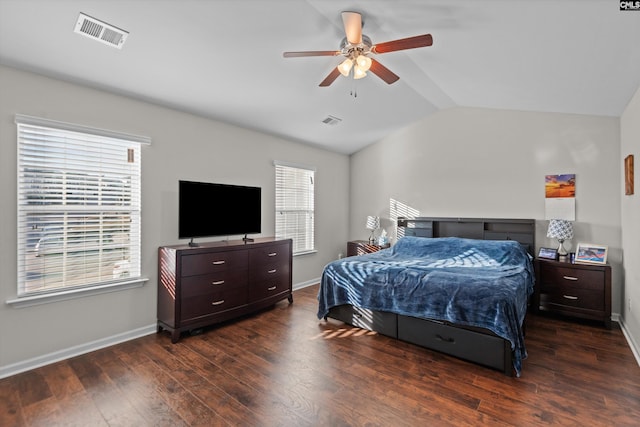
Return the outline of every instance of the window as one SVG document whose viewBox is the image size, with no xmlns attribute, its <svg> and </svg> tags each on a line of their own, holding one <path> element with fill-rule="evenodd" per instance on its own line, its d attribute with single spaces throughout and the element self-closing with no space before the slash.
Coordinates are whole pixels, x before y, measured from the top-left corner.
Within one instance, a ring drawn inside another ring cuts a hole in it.
<svg viewBox="0 0 640 427">
<path fill-rule="evenodd" d="M 276 192 L 275 211 L 275 222 L 276 238 L 280 239 L 291 238 L 293 242 L 293 254 L 297 255 L 315 251 L 314 234 L 314 178 L 315 170 L 306 167 L 296 166 L 275 161 L 276 177 L 275 188 Z"/>
<path fill-rule="evenodd" d="M 141 144 L 151 142 L 148 138 L 80 126 L 20 115 L 16 115 L 18 147 L 18 298 L 66 292 L 72 289 L 98 288 L 141 280 L 140 242 Z"/>
</svg>

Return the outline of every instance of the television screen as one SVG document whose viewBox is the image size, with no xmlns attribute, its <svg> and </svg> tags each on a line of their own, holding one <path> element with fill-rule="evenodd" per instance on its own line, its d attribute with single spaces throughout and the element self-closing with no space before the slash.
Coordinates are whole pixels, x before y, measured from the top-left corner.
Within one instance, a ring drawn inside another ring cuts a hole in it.
<svg viewBox="0 0 640 427">
<path fill-rule="evenodd" d="M 261 187 L 254 187 L 179 180 L 179 238 L 186 238 L 256 234 L 261 232 Z"/>
</svg>

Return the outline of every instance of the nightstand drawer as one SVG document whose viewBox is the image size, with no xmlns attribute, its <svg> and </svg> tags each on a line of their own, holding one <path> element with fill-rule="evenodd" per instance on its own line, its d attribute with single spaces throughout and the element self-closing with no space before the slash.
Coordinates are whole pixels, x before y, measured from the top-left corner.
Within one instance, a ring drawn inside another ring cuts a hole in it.
<svg viewBox="0 0 640 427">
<path fill-rule="evenodd" d="M 542 265 L 541 272 L 541 281 L 540 285 L 543 289 L 547 289 L 547 284 L 553 284 L 557 286 L 565 285 L 578 288 L 589 289 L 596 291 L 602 292 L 604 285 L 604 271 L 585 270 L 569 267 L 558 267 L 550 268 Z"/>
<path fill-rule="evenodd" d="M 376 252 L 390 247 L 390 244 L 383 245 L 381 246 L 377 244 L 362 240 L 358 240 L 356 241 L 349 241 L 347 244 L 347 256 L 355 256 L 367 254 Z"/>
<path fill-rule="evenodd" d="M 545 286 L 542 301 L 551 304 L 588 309 L 593 310 L 603 311 L 605 307 L 603 294 L 602 290 L 597 290 L 583 289 L 573 286 Z"/>
</svg>

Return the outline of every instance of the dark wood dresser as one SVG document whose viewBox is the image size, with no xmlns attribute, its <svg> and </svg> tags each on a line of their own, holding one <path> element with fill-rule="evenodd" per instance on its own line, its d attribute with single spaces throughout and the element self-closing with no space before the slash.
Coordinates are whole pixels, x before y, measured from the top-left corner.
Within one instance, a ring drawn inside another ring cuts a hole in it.
<svg viewBox="0 0 640 427">
<path fill-rule="evenodd" d="M 547 311 L 569 316 L 602 321 L 609 330 L 611 326 L 611 265 L 595 265 L 536 259 L 535 263 L 536 271 L 536 280 L 533 307 L 534 311 Z"/>
<path fill-rule="evenodd" d="M 181 332 L 195 329 L 227 320 L 265 308 L 285 298 L 292 302 L 292 239 L 276 240 L 272 238 L 259 238 L 251 242 L 233 241 L 203 243 L 195 247 L 186 245 L 164 246 L 159 248 L 158 257 L 158 297 L 157 306 L 158 332 L 165 330 L 170 331 L 173 344 L 179 340 Z"/>
</svg>

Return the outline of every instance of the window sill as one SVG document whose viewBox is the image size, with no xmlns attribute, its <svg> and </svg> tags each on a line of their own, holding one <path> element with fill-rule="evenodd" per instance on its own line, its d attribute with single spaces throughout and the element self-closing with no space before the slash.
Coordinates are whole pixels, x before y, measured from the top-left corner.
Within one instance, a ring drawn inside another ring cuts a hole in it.
<svg viewBox="0 0 640 427">
<path fill-rule="evenodd" d="M 315 250 L 300 251 L 302 252 L 293 253 L 292 255 L 293 257 L 305 255 L 313 254 L 317 253 L 317 250 L 313 249 Z"/>
<path fill-rule="evenodd" d="M 14 298 L 5 301 L 6 304 L 17 308 L 21 308 L 45 304 L 74 299 L 84 297 L 125 290 L 144 286 L 148 279 L 142 277 L 127 281 L 107 284 L 93 287 L 67 290 L 62 290 L 55 292 Z"/>
</svg>

